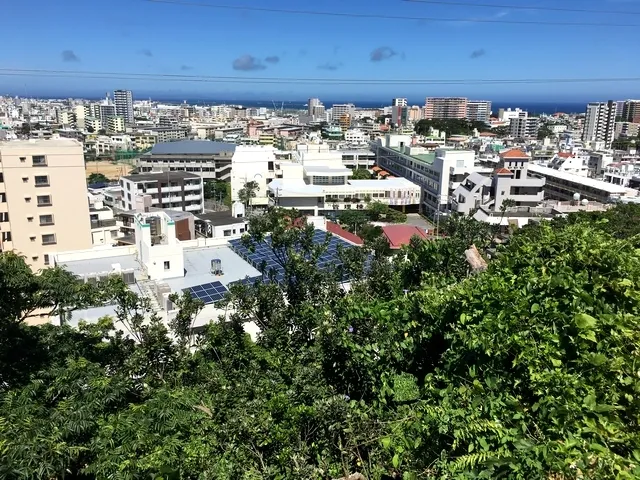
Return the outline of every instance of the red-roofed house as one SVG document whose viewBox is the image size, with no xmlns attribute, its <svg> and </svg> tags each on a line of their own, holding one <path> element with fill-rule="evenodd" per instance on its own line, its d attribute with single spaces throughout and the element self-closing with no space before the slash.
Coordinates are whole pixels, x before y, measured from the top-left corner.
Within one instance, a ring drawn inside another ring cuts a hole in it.
<svg viewBox="0 0 640 480">
<path fill-rule="evenodd" d="M 363 245 L 363 240 L 356 235 L 344 229 L 337 224 L 333 222 L 327 221 L 326 224 L 327 231 L 346 240 L 351 243 L 358 245 Z"/>
<path fill-rule="evenodd" d="M 560 152 L 556 155 L 558 155 L 558 157 L 566 159 L 571 158 L 575 155 L 569 152 Z"/>
<path fill-rule="evenodd" d="M 410 241 L 413 236 L 418 236 L 419 238 L 426 239 L 427 235 L 425 231 L 417 226 L 407 225 L 390 225 L 382 227 L 383 232 L 389 243 L 391 249 L 398 249 L 405 245 L 409 245 Z"/>
<path fill-rule="evenodd" d="M 526 159 L 528 160 L 530 158 L 525 152 L 520 149 L 515 148 L 504 152 L 500 154 L 500 158 L 504 160 L 515 159 Z"/>
</svg>

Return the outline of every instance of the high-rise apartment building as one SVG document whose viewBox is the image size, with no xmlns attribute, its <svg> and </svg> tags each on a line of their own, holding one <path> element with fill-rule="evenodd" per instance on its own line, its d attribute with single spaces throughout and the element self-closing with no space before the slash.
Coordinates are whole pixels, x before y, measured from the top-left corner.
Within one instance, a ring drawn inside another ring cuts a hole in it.
<svg viewBox="0 0 640 480">
<path fill-rule="evenodd" d="M 490 119 L 492 101 L 485 101 L 479 100 L 481 101 L 468 101 L 467 106 L 467 112 L 466 116 L 467 120 L 471 121 L 475 121 L 489 123 Z"/>
<path fill-rule="evenodd" d="M 533 139 L 537 138 L 538 133 L 540 126 L 540 119 L 536 117 L 530 117 L 524 111 L 524 115 L 510 119 L 510 136 L 514 138 L 527 139 Z"/>
<path fill-rule="evenodd" d="M 124 121 L 128 124 L 134 124 L 134 114 L 132 92 L 129 90 L 114 90 L 114 101 L 115 105 L 116 115 L 124 118 Z"/>
<path fill-rule="evenodd" d="M 614 139 L 615 131 L 616 104 L 613 100 L 606 102 L 592 102 L 587 105 L 585 121 L 582 140 L 586 142 L 595 141 L 603 141 L 605 144 L 605 148 L 609 148 Z"/>
<path fill-rule="evenodd" d="M 625 122 L 636 123 L 640 123 L 640 100 L 626 100 L 623 107 L 622 112 L 622 120 Z"/>
<path fill-rule="evenodd" d="M 403 126 L 407 125 L 408 121 L 409 108 L 406 106 L 392 106 L 392 124 L 395 126 Z"/>
<path fill-rule="evenodd" d="M 321 103 L 320 99 L 316 98 L 309 98 L 308 101 L 308 115 L 313 116 L 314 114 L 314 108 L 321 104 Z"/>
<path fill-rule="evenodd" d="M 54 254 L 59 252 L 92 248 L 92 241 L 89 206 L 87 195 L 85 165 L 82 144 L 72 139 L 32 140 L 0 142 L 0 251 L 14 251 L 24 256 L 34 271 L 52 265 Z"/>
<path fill-rule="evenodd" d="M 465 119 L 467 115 L 467 109 L 468 99 L 461 97 L 427 97 L 425 105 L 425 110 L 424 119 Z"/>
<path fill-rule="evenodd" d="M 393 99 L 392 100 L 392 106 L 395 107 L 407 107 L 408 103 L 407 98 L 395 98 Z"/>
<path fill-rule="evenodd" d="M 340 121 L 347 115 L 352 119 L 355 112 L 355 105 L 351 104 L 334 104 L 332 107 L 332 120 L 335 124 Z"/>
</svg>

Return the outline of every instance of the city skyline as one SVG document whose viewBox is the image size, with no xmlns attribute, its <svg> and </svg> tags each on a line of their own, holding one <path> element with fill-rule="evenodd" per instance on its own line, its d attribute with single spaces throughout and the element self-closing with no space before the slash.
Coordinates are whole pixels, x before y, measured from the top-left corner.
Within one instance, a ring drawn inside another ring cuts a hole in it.
<svg viewBox="0 0 640 480">
<path fill-rule="evenodd" d="M 599 82 L 585 81 L 591 79 L 640 77 L 640 66 L 627 60 L 627 52 L 617 46 L 632 43 L 636 29 L 621 25 L 640 24 L 634 15 L 555 11 L 553 1 L 543 0 L 534 9 L 466 7 L 400 1 L 383 5 L 354 0 L 348 7 L 334 0 L 300 13 L 300 7 L 290 0 L 280 0 L 267 8 L 255 1 L 228 8 L 208 8 L 216 5 L 150 1 L 131 4 L 118 0 L 109 5 L 109 11 L 89 22 L 95 15 L 93 7 L 77 0 L 70 0 L 64 10 L 41 0 L 26 5 L 14 2 L 6 7 L 7 18 L 29 18 L 30 26 L 40 34 L 24 37 L 19 21 L 6 24 L 7 37 L 23 39 L 13 48 L 0 52 L 3 69 L 3 93 L 22 96 L 95 95 L 113 87 L 136 91 L 141 95 L 194 96 L 216 98 L 278 98 L 285 101 L 325 95 L 366 101 L 400 95 L 408 97 L 457 96 L 501 100 L 537 99 L 585 101 L 635 97 L 633 81 Z M 351 84 L 309 84 L 291 79 L 330 79 L 338 82 L 355 79 L 386 80 L 427 80 L 445 82 L 437 85 Z M 568 83 L 555 81 L 527 84 L 447 84 L 446 80 L 501 79 L 570 79 L 584 80 Z M 633 10 L 615 2 L 588 1 L 568 6 L 609 10 Z M 72 77 L 62 72 L 92 72 L 89 78 Z M 584 36 L 597 36 L 598 42 L 580 42 Z M 127 11 L 127 20 L 109 12 Z M 616 65 L 615 74 L 607 74 L 607 65 Z M 198 76 L 235 78 L 202 80 Z M 275 79 L 272 83 L 258 83 L 260 78 Z M 131 73 L 150 76 L 131 79 Z M 114 78 L 105 78 L 101 73 L 117 74 Z M 402 37 L 387 34 L 401 30 Z M 175 80 L 170 75 L 191 76 Z M 44 45 L 41 40 L 44 35 L 49 39 Z M 42 70 L 28 73 L 17 70 Z"/>
</svg>

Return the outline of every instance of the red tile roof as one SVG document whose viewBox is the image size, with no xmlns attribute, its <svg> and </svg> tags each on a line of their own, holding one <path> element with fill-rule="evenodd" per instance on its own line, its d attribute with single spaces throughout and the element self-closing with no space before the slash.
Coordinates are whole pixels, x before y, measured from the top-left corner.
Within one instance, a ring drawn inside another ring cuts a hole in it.
<svg viewBox="0 0 640 480">
<path fill-rule="evenodd" d="M 493 133 L 487 132 L 480 132 L 479 135 L 481 137 L 495 137 L 498 135 Z"/>
<path fill-rule="evenodd" d="M 386 236 L 391 248 L 394 249 L 398 249 L 405 245 L 409 244 L 412 237 L 417 236 L 426 240 L 427 236 L 425 231 L 417 226 L 407 225 L 389 225 L 382 227 L 384 235 Z"/>
<path fill-rule="evenodd" d="M 356 235 L 344 229 L 337 224 L 333 222 L 327 221 L 326 224 L 327 231 L 348 241 L 357 245 L 363 245 L 363 240 Z"/>
<path fill-rule="evenodd" d="M 574 156 L 572 153 L 566 152 L 560 152 L 556 155 L 561 158 L 570 158 Z"/>
<path fill-rule="evenodd" d="M 516 148 L 517 149 L 512 149 L 500 154 L 501 159 L 502 158 L 510 158 L 508 159 L 524 158 L 528 159 L 529 157 L 525 152 L 521 150 Z"/>
<path fill-rule="evenodd" d="M 511 171 L 505 168 L 497 168 L 494 172 L 499 175 L 511 175 L 512 173 Z"/>
</svg>

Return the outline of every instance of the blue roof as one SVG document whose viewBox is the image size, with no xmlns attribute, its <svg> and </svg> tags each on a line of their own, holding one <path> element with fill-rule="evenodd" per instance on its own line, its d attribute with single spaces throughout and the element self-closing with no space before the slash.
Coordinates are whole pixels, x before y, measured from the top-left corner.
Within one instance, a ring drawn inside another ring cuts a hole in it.
<svg viewBox="0 0 640 480">
<path fill-rule="evenodd" d="M 216 142 L 205 140 L 185 140 L 181 141 L 159 143 L 154 145 L 150 153 L 153 154 L 202 154 L 209 155 L 218 154 L 222 152 L 235 152 L 236 145 L 232 143 Z"/>
</svg>

